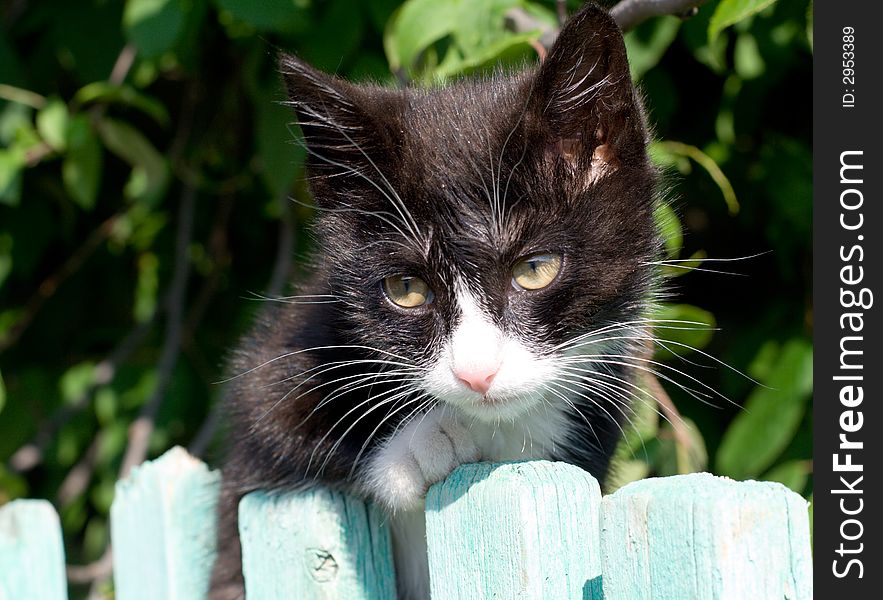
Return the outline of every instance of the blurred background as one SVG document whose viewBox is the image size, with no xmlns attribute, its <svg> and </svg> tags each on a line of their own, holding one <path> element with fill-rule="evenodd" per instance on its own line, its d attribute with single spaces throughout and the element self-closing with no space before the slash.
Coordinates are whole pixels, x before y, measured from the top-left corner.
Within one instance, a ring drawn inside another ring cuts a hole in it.
<svg viewBox="0 0 883 600">
<path fill-rule="evenodd" d="M 295 52 L 321 69 L 356 80 L 421 85 L 505 65 L 535 62 L 553 37 L 563 11 L 573 12 L 582 3 L 535 0 L 69 0 L 4 0 L 0 8 L 0 504 L 19 497 L 47 497 L 61 513 L 70 564 L 90 566 L 69 570 L 74 594 L 109 594 L 105 554 L 114 482 L 134 464 L 180 444 L 211 463 L 221 444 L 214 405 L 222 393 L 223 360 L 266 297 L 283 295 L 312 246 L 306 226 L 312 217 L 293 117 L 285 107 L 274 58 L 280 49 Z M 641 477 L 706 470 L 740 479 L 774 479 L 809 497 L 811 489 L 811 53 L 811 0 L 710 0 L 689 17 L 667 16 L 647 18 L 625 36 L 635 79 L 643 91 L 657 138 L 651 152 L 667 174 L 668 193 L 659 214 L 665 237 L 671 299 L 660 316 L 705 324 L 692 330 L 666 330 L 655 354 L 663 377 L 643 382 L 661 405 L 637 405 L 608 489 Z"/>
</svg>

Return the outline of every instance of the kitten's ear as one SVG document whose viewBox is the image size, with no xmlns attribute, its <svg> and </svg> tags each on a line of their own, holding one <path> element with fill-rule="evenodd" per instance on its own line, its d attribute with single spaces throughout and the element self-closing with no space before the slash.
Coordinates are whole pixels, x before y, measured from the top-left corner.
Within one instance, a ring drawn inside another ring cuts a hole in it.
<svg viewBox="0 0 883 600">
<path fill-rule="evenodd" d="M 370 165 L 370 155 L 378 151 L 378 145 L 382 144 L 381 125 L 377 121 L 378 116 L 367 108 L 371 103 L 365 90 L 331 75 L 325 74 L 292 55 L 282 53 L 279 60 L 279 66 L 288 94 L 288 103 L 296 114 L 299 125 L 303 133 L 308 152 L 308 165 L 316 174 L 335 175 L 353 175 Z"/>
<path fill-rule="evenodd" d="M 611 171 L 645 157 L 647 136 L 643 116 L 631 78 L 622 33 L 610 15 L 595 4 L 589 3 L 566 23 L 536 76 L 533 93 L 535 108 L 549 133 L 545 157 L 552 162 L 563 161 L 573 172 L 586 173 L 590 182 Z"/>
</svg>

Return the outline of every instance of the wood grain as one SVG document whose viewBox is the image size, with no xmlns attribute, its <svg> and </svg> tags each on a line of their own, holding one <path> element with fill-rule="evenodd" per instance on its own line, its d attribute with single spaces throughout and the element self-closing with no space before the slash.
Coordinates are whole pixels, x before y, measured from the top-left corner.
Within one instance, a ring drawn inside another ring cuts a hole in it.
<svg viewBox="0 0 883 600">
<path fill-rule="evenodd" d="M 443 482 L 432 487 L 427 496 L 427 533 L 433 598 L 445 600 L 519 599 L 528 600 L 588 600 L 601 598 L 601 569 L 599 533 L 600 490 L 597 480 L 574 465 L 539 461 L 500 464 L 488 463 L 465 465 L 458 468 Z"/>
<path fill-rule="evenodd" d="M 284 494 L 251 493 L 240 502 L 239 523 L 247 599 L 252 600 L 288 598 L 319 600 L 395 600 L 395 578 L 390 537 L 385 515 L 376 507 L 344 494 L 326 489 L 317 489 L 312 491 Z"/>
<path fill-rule="evenodd" d="M 807 508 L 807 501 L 777 482 L 738 482 L 704 473 L 637 481 L 604 498 L 601 510 L 604 595 L 606 600 L 773 598 L 800 600 L 812 598 L 812 573 Z"/>
<path fill-rule="evenodd" d="M 117 483 L 115 499 L 111 509 L 111 533 L 113 549 L 115 591 L 117 600 L 191 600 L 205 597 L 215 553 L 216 506 L 221 474 L 209 470 L 202 462 L 192 457 L 180 447 L 174 447 L 158 459 L 134 468 L 127 478 Z"/>
<path fill-rule="evenodd" d="M 44 500 L 17 500 L 0 507 L 0 600 L 62 600 L 67 598 L 67 588 L 65 572 L 65 560 L 59 519 L 52 505 Z"/>
</svg>

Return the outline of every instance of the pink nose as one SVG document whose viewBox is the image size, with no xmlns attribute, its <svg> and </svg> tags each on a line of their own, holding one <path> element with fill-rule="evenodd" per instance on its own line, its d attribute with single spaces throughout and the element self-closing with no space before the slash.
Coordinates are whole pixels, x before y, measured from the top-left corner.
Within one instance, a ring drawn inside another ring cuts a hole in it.
<svg viewBox="0 0 883 600">
<path fill-rule="evenodd" d="M 455 376 L 468 387 L 474 391 L 483 395 L 487 393 L 498 371 L 498 367 L 488 367 L 486 368 L 473 368 L 458 370 L 454 371 Z"/>
</svg>

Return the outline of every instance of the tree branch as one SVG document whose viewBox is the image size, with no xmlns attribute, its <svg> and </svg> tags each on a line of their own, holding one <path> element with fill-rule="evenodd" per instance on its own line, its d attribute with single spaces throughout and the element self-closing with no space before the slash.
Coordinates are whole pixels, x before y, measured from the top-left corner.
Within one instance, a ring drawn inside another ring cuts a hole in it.
<svg viewBox="0 0 883 600">
<path fill-rule="evenodd" d="M 567 1 L 565 0 L 556 0 L 556 10 L 559 28 L 562 27 L 568 18 Z"/>
<path fill-rule="evenodd" d="M 57 492 L 58 503 L 61 507 L 65 508 L 78 498 L 88 487 L 94 473 L 99 450 L 104 440 L 103 430 L 95 436 L 84 454 L 65 477 Z"/>
<path fill-rule="evenodd" d="M 631 30 L 650 18 L 666 15 L 674 15 L 686 18 L 693 15 L 706 0 L 622 0 L 608 11 L 624 33 Z M 511 8 L 506 14 L 509 28 L 517 33 L 540 30 L 541 34 L 539 42 L 545 49 L 549 49 L 555 41 L 560 30 L 567 18 L 566 3 L 562 2 L 556 2 L 559 26 L 550 28 L 548 24 L 539 20 L 521 7 Z M 545 54 L 538 49 L 541 60 Z"/>
<path fill-rule="evenodd" d="M 655 399 L 662 415 L 671 425 L 676 444 L 695 457 L 696 450 L 690 436 L 685 423 L 677 408 L 665 389 L 654 374 L 648 371 L 643 371 L 638 376 L 646 389 Z M 645 349 L 645 358 L 653 358 L 655 347 L 653 341 L 647 341 Z"/>
<path fill-rule="evenodd" d="M 271 297 L 276 297 L 283 293 L 291 275 L 296 237 L 295 239 L 294 217 L 287 196 L 279 200 L 281 207 L 280 225 L 276 256 L 270 280 L 267 287 L 267 294 Z"/>
<path fill-rule="evenodd" d="M 222 418 L 222 408 L 224 400 L 223 391 L 221 397 L 217 399 L 187 449 L 190 454 L 198 458 L 202 458 L 207 450 L 221 424 Z"/>
<path fill-rule="evenodd" d="M 292 272 L 294 249 L 296 241 L 294 215 L 286 198 L 280 199 L 282 213 L 280 218 L 279 233 L 276 257 L 266 292 L 269 297 L 275 297 L 283 294 Z M 217 399 L 188 447 L 188 452 L 194 456 L 199 457 L 203 456 L 212 440 L 221 422 L 221 409 L 224 397 Z"/>
<path fill-rule="evenodd" d="M 155 318 L 140 324 L 130 331 L 113 351 L 95 367 L 92 381 L 84 392 L 71 404 L 60 407 L 48 420 L 43 423 L 31 441 L 18 449 L 12 456 L 9 462 L 12 469 L 19 473 L 29 471 L 42 463 L 44 452 L 61 428 L 75 416 L 90 405 L 90 400 L 98 388 L 112 381 L 120 364 L 124 363 L 141 344 L 157 319 Z"/>
<path fill-rule="evenodd" d="M 31 323 L 46 301 L 53 296 L 61 284 L 80 269 L 87 260 L 110 235 L 117 221 L 123 213 L 116 213 L 100 224 L 98 228 L 91 233 L 83 244 L 53 273 L 43 281 L 25 305 L 22 315 L 4 336 L 0 337 L 0 353 L 14 345 Z"/>
<path fill-rule="evenodd" d="M 211 232 L 208 238 L 209 257 L 212 266 L 201 288 L 192 302 L 183 327 L 182 344 L 185 348 L 193 343 L 193 339 L 196 331 L 217 290 L 223 272 L 229 267 L 232 257 L 229 246 L 228 226 L 235 198 L 231 195 L 224 195 L 217 204 L 217 208 Z"/>
<path fill-rule="evenodd" d="M 700 5 L 704 4 L 708 0 L 622 0 L 609 11 L 611 15 L 624 32 L 633 29 L 650 18 L 666 15 L 675 15 L 684 18 L 694 15 Z"/>
<path fill-rule="evenodd" d="M 68 582 L 72 584 L 87 584 L 106 579 L 111 576 L 113 567 L 112 552 L 111 547 L 108 546 L 102 556 L 97 560 L 86 565 L 67 565 L 66 571 Z"/>
<path fill-rule="evenodd" d="M 132 66 L 137 53 L 135 46 L 131 44 L 127 44 L 122 49 L 115 62 L 108 80 L 115 85 L 119 85 L 123 83 Z"/>
<path fill-rule="evenodd" d="M 156 386 L 152 394 L 129 429 L 129 440 L 120 471 L 120 479 L 124 478 L 133 467 L 143 462 L 147 455 L 150 437 L 155 427 L 155 419 L 164 398 L 180 353 L 186 288 L 190 270 L 189 247 L 192 235 L 196 195 L 195 189 L 185 184 L 180 202 L 175 252 L 175 269 L 166 302 L 167 314 L 166 331 L 158 366 L 158 373 Z"/>
</svg>

